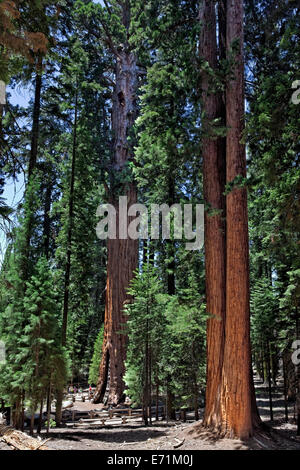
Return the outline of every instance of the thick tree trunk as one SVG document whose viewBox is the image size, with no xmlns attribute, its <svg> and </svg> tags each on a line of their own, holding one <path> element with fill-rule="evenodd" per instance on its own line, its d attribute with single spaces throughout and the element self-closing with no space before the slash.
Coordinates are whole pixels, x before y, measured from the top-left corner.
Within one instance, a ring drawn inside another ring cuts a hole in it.
<svg viewBox="0 0 300 470">
<path fill-rule="evenodd" d="M 251 362 L 250 343 L 249 273 L 247 193 L 245 188 L 234 186 L 228 195 L 225 203 L 223 195 L 225 184 L 224 177 L 226 164 L 226 182 L 232 184 L 236 178 L 246 178 L 246 162 L 245 147 L 241 143 L 244 127 L 243 22 L 243 10 L 242 1 L 224 0 L 218 2 L 218 23 L 219 54 L 217 50 L 215 5 L 207 0 L 203 4 L 201 14 L 203 24 L 201 45 L 203 57 L 213 70 L 217 70 L 217 54 L 221 60 L 227 51 L 229 60 L 231 56 L 231 47 L 235 40 L 240 40 L 239 51 L 235 56 L 234 79 L 227 83 L 225 100 L 219 95 L 210 92 L 211 84 L 207 75 L 203 72 L 203 101 L 206 118 L 204 124 L 206 132 L 203 145 L 204 173 L 204 194 L 208 209 L 206 213 L 205 226 L 206 294 L 207 311 L 210 316 L 207 327 L 207 386 L 204 425 L 217 429 L 224 433 L 243 438 L 251 435 L 254 425 L 260 423 L 256 406 Z M 211 140 L 209 122 L 216 118 L 220 118 L 220 122 L 228 127 L 228 133 L 226 139 Z M 226 211 L 226 235 L 224 218 Z M 218 213 L 209 213 L 216 208 Z"/>
<path fill-rule="evenodd" d="M 225 275 L 225 212 L 225 170 L 226 150 L 224 138 L 215 139 L 209 123 L 218 117 L 224 126 L 224 103 L 221 95 L 211 91 L 212 83 L 207 73 L 202 73 L 203 106 L 205 114 L 205 119 L 204 123 L 205 135 L 203 143 L 203 164 L 204 196 L 207 209 L 205 213 L 205 260 L 206 282 L 206 309 L 209 316 L 207 323 L 207 375 L 206 404 L 204 420 L 204 425 L 216 427 L 220 426 L 220 389 L 223 359 L 225 326 L 225 310 L 226 306 L 225 299 L 226 282 Z M 212 70 L 216 71 L 217 64 L 216 16 L 214 3 L 208 0 L 204 0 L 201 18 L 202 23 L 201 54 Z"/>
<path fill-rule="evenodd" d="M 138 244 L 136 240 L 129 239 L 125 240 L 108 240 L 107 277 L 104 334 L 102 356 L 100 367 L 100 373 L 94 397 L 94 403 L 102 402 L 107 388 L 109 388 L 108 403 L 115 405 L 122 401 L 125 385 L 123 379 L 125 371 L 125 364 L 127 344 L 127 336 L 124 328 L 128 319 L 124 314 L 124 309 L 126 302 L 131 297 L 126 293 L 137 265 Z M 130 193 L 127 193 L 129 206 L 136 202 L 136 192 L 133 184 Z"/>
<path fill-rule="evenodd" d="M 122 400 L 125 386 L 123 379 L 125 371 L 125 365 L 127 342 L 127 335 L 123 333 L 127 318 L 124 314 L 125 303 L 130 299 L 127 290 L 137 268 L 138 254 L 138 240 L 126 239 L 119 239 L 119 227 L 118 223 L 119 217 L 118 196 L 127 195 L 129 207 L 137 201 L 136 185 L 132 183 L 126 186 L 119 183 L 114 188 L 112 183 L 111 203 L 115 205 L 117 216 L 117 239 L 108 239 L 107 281 L 103 347 L 99 378 L 94 397 L 94 403 L 102 402 L 106 391 L 108 387 L 108 403 L 114 405 L 118 404 Z M 127 45 L 118 55 L 116 69 L 116 84 L 114 92 L 112 123 L 114 137 L 113 154 L 113 176 L 117 176 L 124 168 L 126 164 L 132 157 L 132 147 L 128 141 L 128 137 L 134 123 L 136 116 L 137 71 L 136 58 Z M 127 217 L 128 225 L 132 218 Z M 126 14 L 124 21 L 129 21 Z"/>
<path fill-rule="evenodd" d="M 243 438 L 247 438 L 253 434 L 253 420 L 252 411 L 255 416 L 251 376 L 250 324 L 249 289 L 249 250 L 247 200 L 247 191 L 245 187 L 239 187 L 235 184 L 237 179 L 246 178 L 246 160 L 245 147 L 241 142 L 244 130 L 244 72 L 243 49 L 243 0 L 227 0 L 227 27 L 226 36 L 227 50 L 230 54 L 234 41 L 239 40 L 238 50 L 235 55 L 235 63 L 233 67 L 234 79 L 228 80 L 226 88 L 226 122 L 228 127 L 226 151 L 226 181 L 233 186 L 227 196 L 226 205 L 226 220 L 227 224 L 226 241 L 227 250 L 226 257 L 226 319 L 224 359 L 223 364 L 221 398 L 222 428 L 227 435 Z"/>
</svg>

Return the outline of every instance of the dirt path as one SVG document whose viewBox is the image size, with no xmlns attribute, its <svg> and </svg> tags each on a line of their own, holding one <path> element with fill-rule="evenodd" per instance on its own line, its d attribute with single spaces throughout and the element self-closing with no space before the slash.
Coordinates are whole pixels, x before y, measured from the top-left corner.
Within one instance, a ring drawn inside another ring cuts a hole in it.
<svg viewBox="0 0 300 470">
<path fill-rule="evenodd" d="M 269 449 L 300 450 L 300 441 L 296 437 L 296 425 L 293 421 L 293 405 L 289 405 L 289 415 L 291 419 L 286 424 L 283 413 L 282 395 L 279 388 L 274 395 L 274 421 L 270 423 L 269 412 L 269 406 L 267 390 L 262 384 L 256 383 L 257 401 L 262 420 L 266 423 L 269 431 L 259 433 L 246 443 L 239 440 L 227 439 L 219 439 L 217 435 L 206 430 L 201 427 L 201 422 L 191 422 L 183 423 L 177 422 L 169 423 L 158 421 L 147 427 L 140 422 L 132 422 L 122 425 L 108 425 L 91 428 L 66 427 L 50 429 L 51 440 L 46 444 L 53 450 L 173 450 L 177 447 L 181 450 L 262 450 Z M 75 402 L 73 409 L 80 411 L 88 411 L 94 409 L 101 409 L 104 405 L 96 405 L 89 402 Z M 0 441 L 0 450 L 9 450 L 8 446 Z M 45 431 L 43 431 L 41 438 L 46 438 Z"/>
<path fill-rule="evenodd" d="M 107 426 L 96 429 L 61 428 L 51 430 L 50 434 L 51 440 L 47 443 L 48 447 L 54 450 L 110 450 L 114 451 L 123 450 L 174 450 L 176 446 L 182 443 L 178 449 L 183 450 L 277 450 L 300 450 L 300 442 L 292 438 L 289 431 L 285 433 L 281 429 L 279 432 L 263 433 L 258 434 L 246 443 L 231 439 L 219 439 L 217 435 L 202 429 L 200 423 L 191 423 L 179 424 L 170 426 L 165 423 L 160 422 L 147 427 L 137 424 L 114 426 Z M 0 450 L 6 450 L 10 449 L 4 443 L 0 443 Z"/>
</svg>

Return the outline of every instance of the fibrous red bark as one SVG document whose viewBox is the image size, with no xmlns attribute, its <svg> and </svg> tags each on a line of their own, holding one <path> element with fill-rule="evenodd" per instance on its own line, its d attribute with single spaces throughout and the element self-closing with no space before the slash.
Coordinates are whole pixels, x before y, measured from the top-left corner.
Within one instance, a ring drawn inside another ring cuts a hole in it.
<svg viewBox="0 0 300 470">
<path fill-rule="evenodd" d="M 247 206 L 247 190 L 242 180 L 246 177 L 246 157 L 245 146 L 242 142 L 244 131 L 244 68 L 243 45 L 243 1 L 227 0 L 226 29 L 227 58 L 234 57 L 233 74 L 233 79 L 228 79 L 226 86 L 226 122 L 228 129 L 226 141 L 226 182 L 232 188 L 227 195 L 226 204 L 226 317 L 224 357 L 222 375 L 221 398 L 222 427 L 226 434 L 246 439 L 252 435 L 254 425 L 258 420 L 256 406 L 253 397 L 254 390 L 252 382 L 251 365 L 250 330 L 249 265 L 248 213 Z"/>
<path fill-rule="evenodd" d="M 220 92 L 212 91 L 213 84 L 209 73 L 205 69 L 202 73 L 202 86 L 203 108 L 205 113 L 204 124 L 205 136 L 203 142 L 203 168 L 204 196 L 206 205 L 205 218 L 205 261 L 206 283 L 206 309 L 209 316 L 207 323 L 207 373 L 206 406 L 204 421 L 205 426 L 218 426 L 220 422 L 220 391 L 225 335 L 225 313 L 226 305 L 225 292 L 226 288 L 225 267 L 226 244 L 225 233 L 225 171 L 226 149 L 223 137 L 215 138 L 210 123 L 218 118 L 223 125 L 224 111 L 224 103 Z M 213 73 L 217 71 L 217 64 L 216 12 L 214 3 L 208 0 L 204 0 L 202 7 L 201 18 L 202 25 L 201 48 L 201 54 Z"/>
<path fill-rule="evenodd" d="M 116 208 L 117 230 L 117 238 L 108 240 L 107 278 L 104 333 L 102 356 L 100 367 L 99 379 L 94 398 L 95 403 L 103 401 L 107 389 L 108 393 L 108 403 L 115 405 L 122 400 L 125 386 L 123 379 L 125 368 L 127 337 L 124 330 L 127 318 L 124 314 L 124 309 L 126 302 L 129 298 L 127 291 L 137 266 L 138 246 L 137 240 L 119 238 L 119 212 L 118 195 L 127 195 L 129 207 L 137 201 L 136 186 L 133 182 L 126 186 L 122 183 L 117 187 L 115 187 L 110 195 L 110 202 Z M 136 117 L 137 68 L 135 55 L 129 48 L 125 47 L 118 53 L 116 69 L 116 81 L 113 104 L 112 123 L 114 137 L 113 158 L 112 167 L 115 175 L 122 171 L 128 161 L 132 156 L 132 147 L 128 141 L 128 137 Z M 128 226 L 131 218 L 127 217 Z M 126 22 L 129 16 L 124 16 Z"/>
<path fill-rule="evenodd" d="M 249 276 L 249 256 L 247 194 L 246 186 L 241 185 L 246 176 L 246 158 L 245 147 L 242 141 L 244 129 L 244 72 L 243 49 L 243 1 L 224 0 L 218 2 L 219 10 L 219 57 L 222 58 L 222 48 L 224 25 L 224 17 L 226 17 L 226 53 L 229 64 L 233 59 L 232 74 L 227 78 L 226 89 L 226 125 L 228 129 L 226 140 L 226 153 L 221 139 L 214 140 L 208 136 L 204 140 L 204 192 L 206 201 L 212 209 L 224 209 L 226 205 L 226 237 L 223 233 L 222 219 L 218 214 L 212 217 L 206 214 L 205 250 L 207 311 L 212 317 L 208 320 L 207 333 L 207 386 L 204 425 L 216 429 L 224 434 L 241 438 L 248 438 L 260 421 L 257 411 L 252 377 L 250 339 Z M 203 4 L 202 17 L 203 21 L 202 48 L 203 56 L 213 71 L 217 68 L 216 16 L 215 5 L 211 1 L 205 0 Z M 208 75 L 203 73 L 203 104 L 208 122 L 222 116 L 222 103 L 217 94 L 210 91 Z M 226 160 L 226 183 L 232 188 L 227 195 L 225 206 L 222 196 L 224 185 L 224 164 Z"/>
</svg>

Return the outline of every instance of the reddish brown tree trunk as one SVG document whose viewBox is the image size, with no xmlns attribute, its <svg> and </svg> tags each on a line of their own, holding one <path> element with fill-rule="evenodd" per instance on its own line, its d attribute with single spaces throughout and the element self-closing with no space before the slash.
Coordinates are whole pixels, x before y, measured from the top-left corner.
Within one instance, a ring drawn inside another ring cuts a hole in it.
<svg viewBox="0 0 300 470">
<path fill-rule="evenodd" d="M 124 363 L 126 358 L 127 338 L 124 328 L 126 324 L 127 318 L 124 314 L 125 303 L 130 298 L 126 292 L 133 277 L 133 273 L 137 266 L 137 258 L 138 248 L 137 241 L 129 239 L 125 240 L 108 240 L 108 250 L 107 273 L 104 337 L 99 379 L 94 398 L 94 402 L 97 403 L 103 400 L 107 387 L 109 391 L 108 400 L 108 404 L 118 404 L 121 400 L 123 396 L 124 388 L 123 376 L 125 371 L 125 367 Z M 133 185 L 131 192 L 127 194 L 129 205 L 135 202 L 136 191 Z"/>
<path fill-rule="evenodd" d="M 206 406 L 204 420 L 204 426 L 220 426 L 220 389 L 223 359 L 225 324 L 225 291 L 226 287 L 225 270 L 225 199 L 224 195 L 225 187 L 225 169 L 226 149 L 224 143 L 224 138 L 215 138 L 210 123 L 218 117 L 222 122 L 224 115 L 224 105 L 221 94 L 212 91 L 212 81 L 208 73 L 202 72 L 203 107 L 205 114 L 204 126 L 205 136 L 203 143 L 203 166 L 204 194 L 206 206 L 205 219 L 205 258 L 206 280 L 206 307 L 209 318 L 207 322 L 207 373 Z M 212 70 L 216 71 L 217 65 L 216 15 L 214 3 L 209 0 L 205 0 L 202 7 L 201 18 L 202 23 L 201 54 Z"/>
<path fill-rule="evenodd" d="M 130 239 L 118 239 L 119 228 L 117 223 L 117 240 L 108 240 L 107 279 L 103 351 L 100 367 L 100 374 L 94 398 L 95 404 L 103 400 L 107 388 L 108 390 L 108 403 L 114 405 L 122 401 L 125 385 L 123 379 L 125 367 L 127 335 L 123 333 L 127 318 L 124 314 L 124 307 L 129 298 L 127 290 L 137 267 L 138 253 L 138 241 Z M 114 137 L 113 160 L 113 180 L 124 168 L 128 160 L 132 158 L 132 147 L 128 141 L 128 137 L 136 117 L 137 68 L 135 55 L 130 50 L 129 46 L 125 45 L 123 50 L 118 53 L 116 69 L 116 84 L 114 92 L 112 123 Z M 119 217 L 118 196 L 127 195 L 128 199 L 128 207 L 136 202 L 137 197 L 135 184 L 131 183 L 126 187 L 120 184 L 112 188 L 111 203 L 115 206 L 117 214 L 117 222 Z M 124 24 L 128 28 L 129 15 L 124 13 Z M 127 218 L 128 224 L 131 218 Z"/>
<path fill-rule="evenodd" d="M 243 0 L 227 0 L 227 25 L 226 36 L 227 50 L 230 55 L 232 45 L 238 40 L 239 44 L 234 55 L 235 63 L 233 67 L 234 78 L 227 81 L 226 92 L 226 122 L 228 127 L 226 151 L 226 183 L 233 185 L 227 196 L 226 205 L 226 220 L 227 224 L 226 243 L 227 248 L 226 261 L 226 319 L 224 359 L 223 363 L 221 399 L 222 427 L 224 432 L 228 435 L 247 439 L 253 432 L 252 410 L 253 406 L 251 375 L 249 287 L 249 250 L 247 200 L 247 189 L 236 184 L 237 179 L 246 178 L 246 158 L 245 147 L 242 141 L 244 129 L 244 71 L 243 48 Z"/>
<path fill-rule="evenodd" d="M 219 52 L 217 47 L 216 34 L 216 12 L 214 3 L 207 0 L 203 3 L 201 18 L 203 22 L 202 37 L 202 55 L 213 71 L 217 69 L 217 57 L 223 59 L 226 53 L 231 58 L 230 49 L 236 39 L 240 41 L 238 53 L 235 55 L 234 80 L 227 82 L 225 99 L 221 95 L 210 93 L 209 75 L 203 74 L 203 103 L 206 116 L 205 127 L 206 133 L 203 152 L 204 164 L 204 190 L 205 200 L 208 205 L 205 222 L 206 298 L 208 314 L 212 317 L 208 320 L 207 331 L 207 383 L 204 425 L 241 438 L 250 436 L 254 427 L 260 423 L 255 398 L 251 364 L 250 341 L 249 284 L 249 263 L 247 197 L 246 188 L 236 187 L 228 194 L 226 204 L 223 196 L 225 183 L 224 178 L 226 167 L 226 182 L 231 183 L 237 178 L 246 178 L 246 162 L 245 147 L 241 143 L 244 127 L 243 14 L 242 1 L 222 0 L 218 2 L 218 22 Z M 220 117 L 220 123 L 228 127 L 227 139 L 211 140 L 209 125 L 209 121 Z M 210 209 L 218 209 L 218 213 L 212 216 L 208 213 Z M 226 236 L 223 216 L 226 211 Z"/>
</svg>

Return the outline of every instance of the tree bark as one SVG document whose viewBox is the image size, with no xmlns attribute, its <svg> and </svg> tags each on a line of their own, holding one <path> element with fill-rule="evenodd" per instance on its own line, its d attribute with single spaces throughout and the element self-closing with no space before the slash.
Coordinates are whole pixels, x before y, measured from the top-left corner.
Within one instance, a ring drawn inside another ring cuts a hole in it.
<svg viewBox="0 0 300 470">
<path fill-rule="evenodd" d="M 223 359 L 225 331 L 225 311 L 226 307 L 225 298 L 226 283 L 225 272 L 226 257 L 225 238 L 225 199 L 224 195 L 225 187 L 225 170 L 226 150 L 224 138 L 215 138 L 210 126 L 212 120 L 219 118 L 224 126 L 224 119 L 225 110 L 221 94 L 211 91 L 212 84 L 208 74 L 203 71 L 202 76 L 202 97 L 205 116 L 204 123 L 205 136 L 203 142 L 203 166 L 204 196 L 206 205 L 205 218 L 205 262 L 206 284 L 206 310 L 209 317 L 207 324 L 207 375 L 206 404 L 204 420 L 204 425 L 208 427 L 218 427 L 220 423 L 220 389 Z M 201 18 L 202 24 L 201 47 L 201 55 L 213 71 L 217 70 L 216 14 L 214 2 L 205 0 L 202 7 Z"/>
<path fill-rule="evenodd" d="M 208 208 L 205 219 L 206 294 L 207 312 L 210 316 L 207 327 L 207 383 L 204 425 L 215 429 L 227 435 L 246 438 L 252 434 L 253 427 L 260 423 L 256 405 L 251 361 L 250 340 L 249 271 L 247 195 L 245 187 L 236 185 L 236 178 L 241 179 L 246 178 L 246 161 L 245 146 L 241 143 L 244 129 L 244 73 L 243 50 L 243 1 L 223 0 L 218 2 L 218 35 L 219 53 L 217 48 L 216 31 L 216 12 L 214 3 L 207 0 L 203 4 L 200 17 L 203 23 L 201 43 L 203 57 L 213 71 L 217 71 L 218 63 L 217 58 L 223 59 L 226 53 L 229 62 L 234 55 L 233 78 L 227 79 L 225 100 L 222 95 L 211 92 L 208 74 L 203 73 L 203 102 L 205 114 L 204 126 L 205 132 L 203 147 L 204 196 Z M 227 138 L 211 139 L 209 121 L 220 117 L 220 122 L 228 127 Z M 225 201 L 223 195 L 225 186 L 225 166 L 226 168 L 226 183 L 232 187 Z M 231 48 L 237 39 L 239 43 L 233 54 Z M 223 219 L 226 212 L 226 227 Z M 211 209 L 216 211 L 209 213 Z"/>
<path fill-rule="evenodd" d="M 38 149 L 39 129 L 39 125 L 41 102 L 42 76 L 42 70 L 43 64 L 42 55 L 39 54 L 37 60 L 36 71 L 35 92 L 33 114 L 33 118 L 31 136 L 31 146 L 29 163 L 28 170 L 28 181 L 31 176 L 36 165 Z"/>
<path fill-rule="evenodd" d="M 103 401 L 106 390 L 108 387 L 108 404 L 117 405 L 123 398 L 125 385 L 123 379 L 125 371 L 125 365 L 127 342 L 127 336 L 123 330 L 128 318 L 124 314 L 124 305 L 130 298 L 127 291 L 137 266 L 138 256 L 138 240 L 126 239 L 119 238 L 119 214 L 118 195 L 127 195 L 129 207 L 137 201 L 136 187 L 133 181 L 127 185 L 117 182 L 116 187 L 111 186 L 110 203 L 115 206 L 117 217 L 117 239 L 108 239 L 107 247 L 108 251 L 106 297 L 103 346 L 99 377 L 94 397 L 95 404 Z M 113 99 L 112 128 L 114 137 L 113 148 L 113 159 L 112 166 L 113 170 L 112 181 L 116 180 L 124 168 L 126 164 L 132 157 L 133 150 L 128 138 L 133 126 L 137 112 L 136 98 L 137 84 L 137 68 L 135 55 L 127 43 L 119 53 L 116 59 L 116 82 Z M 123 7 L 123 20 L 125 28 L 129 29 L 129 7 L 126 1 Z M 127 217 L 127 224 L 130 224 L 131 217 Z"/>
<path fill-rule="evenodd" d="M 44 252 L 47 259 L 49 259 L 50 237 L 51 222 L 50 217 L 51 204 L 52 192 L 52 186 L 53 184 L 51 176 L 50 178 L 51 172 L 51 168 L 49 168 L 49 174 L 50 172 L 49 178 L 46 184 L 45 196 L 44 209 L 43 233 L 43 238 Z"/>
<path fill-rule="evenodd" d="M 256 412 L 252 395 L 250 335 L 249 278 L 249 250 L 247 200 L 247 191 L 245 187 L 235 185 L 236 178 L 246 178 L 246 159 L 245 146 L 241 142 L 244 130 L 244 70 L 243 47 L 243 0 L 227 0 L 227 20 L 226 39 L 228 58 L 230 58 L 232 45 L 235 41 L 239 41 L 234 56 L 235 63 L 233 67 L 234 79 L 228 79 L 226 86 L 226 121 L 228 128 L 226 143 L 226 180 L 232 187 L 226 198 L 226 221 L 227 225 L 226 236 L 226 317 L 224 357 L 222 375 L 221 401 L 222 429 L 225 434 L 245 439 L 253 434 L 253 422 Z"/>
<path fill-rule="evenodd" d="M 36 69 L 35 92 L 32 120 L 31 139 L 31 143 L 27 174 L 28 178 L 25 193 L 25 197 L 28 201 L 29 211 L 26 218 L 25 233 L 25 238 L 24 253 L 21 271 L 22 279 L 24 283 L 24 293 L 26 290 L 26 282 L 30 275 L 29 271 L 30 243 L 32 235 L 33 225 L 33 197 L 32 190 L 28 192 L 28 188 L 32 180 L 34 171 L 36 167 L 38 152 L 39 126 L 41 103 L 42 77 L 43 58 L 39 53 L 37 60 Z"/>
</svg>

